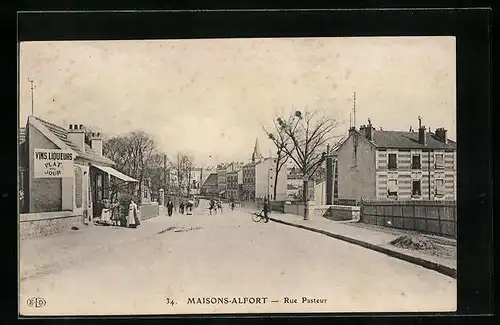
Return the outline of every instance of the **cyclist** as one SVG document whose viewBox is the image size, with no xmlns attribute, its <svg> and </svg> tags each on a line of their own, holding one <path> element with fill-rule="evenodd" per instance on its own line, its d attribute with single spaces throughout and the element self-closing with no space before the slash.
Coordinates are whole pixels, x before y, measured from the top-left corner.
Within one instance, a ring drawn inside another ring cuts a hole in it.
<svg viewBox="0 0 500 325">
<path fill-rule="evenodd" d="M 262 214 L 263 212 L 264 217 L 268 222 L 269 220 L 268 214 L 269 210 L 269 204 L 267 198 L 264 199 L 264 204 L 263 209 L 261 213 Z"/>
</svg>

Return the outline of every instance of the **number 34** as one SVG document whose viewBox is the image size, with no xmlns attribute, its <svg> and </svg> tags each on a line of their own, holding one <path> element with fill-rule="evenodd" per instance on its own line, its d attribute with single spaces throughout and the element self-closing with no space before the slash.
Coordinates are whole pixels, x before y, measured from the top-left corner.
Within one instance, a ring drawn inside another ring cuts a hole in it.
<svg viewBox="0 0 500 325">
<path fill-rule="evenodd" d="M 165 303 L 167 304 L 174 305 L 175 303 L 172 299 L 168 298 L 165 298 Z"/>
</svg>

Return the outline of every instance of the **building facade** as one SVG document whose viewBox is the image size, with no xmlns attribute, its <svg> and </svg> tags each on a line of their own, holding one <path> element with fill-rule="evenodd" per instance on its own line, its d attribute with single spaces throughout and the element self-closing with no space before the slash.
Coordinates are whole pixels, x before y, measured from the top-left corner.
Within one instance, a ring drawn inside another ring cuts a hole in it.
<svg viewBox="0 0 500 325">
<path fill-rule="evenodd" d="M 217 177 L 218 179 L 218 174 L 216 172 L 209 174 L 209 175 L 203 183 L 200 193 L 201 195 L 216 196 L 217 196 L 219 192 L 218 189 L 218 182 Z"/>
<path fill-rule="evenodd" d="M 265 158 L 255 164 L 255 197 L 259 199 L 267 198 L 273 201 L 282 201 L 287 199 L 287 172 L 286 168 L 282 168 L 279 172 L 276 179 L 276 164 L 277 158 Z M 276 186 L 276 198 L 274 195 L 274 190 Z"/>
<path fill-rule="evenodd" d="M 221 164 L 217 166 L 217 173 L 218 191 L 218 195 L 223 196 L 225 196 L 225 191 L 226 193 L 227 188 L 226 171 L 227 167 L 225 164 Z"/>
<path fill-rule="evenodd" d="M 392 200 L 456 200 L 456 143 L 446 138 L 447 131 L 443 128 L 437 129 L 435 133 L 427 132 L 425 127 L 420 126 L 417 132 L 383 131 L 375 130 L 370 121 L 368 126 L 363 126 L 358 130 L 351 128 L 347 139 L 340 147 L 338 151 L 339 198 L 351 199 Z"/>
<path fill-rule="evenodd" d="M 243 169 L 241 169 L 237 170 L 231 171 L 226 174 L 227 180 L 227 198 L 231 199 L 240 200 L 242 199 L 242 194 L 241 189 L 243 182 Z"/>
<path fill-rule="evenodd" d="M 67 129 L 34 116 L 29 116 L 25 130 L 25 138 L 20 155 L 20 169 L 24 171 L 22 189 L 24 197 L 21 213 L 42 213 L 70 211 L 75 215 L 83 216 L 84 221 L 91 222 L 94 216 L 99 216 L 100 212 L 96 209 L 104 199 L 110 199 L 112 183 L 121 182 L 136 184 L 136 180 L 114 169 L 115 162 L 102 155 L 103 140 L 99 134 L 93 134 L 87 139 L 83 125 L 72 124 Z"/>
<path fill-rule="evenodd" d="M 251 162 L 243 166 L 242 170 L 243 182 L 242 191 L 242 195 L 244 200 L 248 200 L 250 201 L 255 199 L 255 162 Z"/>
</svg>

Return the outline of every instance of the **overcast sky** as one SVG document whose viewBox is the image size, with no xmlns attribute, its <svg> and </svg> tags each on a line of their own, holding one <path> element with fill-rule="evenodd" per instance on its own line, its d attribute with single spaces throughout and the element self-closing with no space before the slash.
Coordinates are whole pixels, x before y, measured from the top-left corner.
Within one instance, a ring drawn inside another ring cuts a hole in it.
<svg viewBox="0 0 500 325">
<path fill-rule="evenodd" d="M 249 160 L 257 136 L 263 154 L 268 155 L 272 145 L 262 132 L 261 123 L 270 123 L 275 110 L 289 110 L 306 107 L 323 110 L 345 122 L 339 132 L 346 133 L 349 126 L 349 115 L 352 110 L 352 95 L 356 92 L 356 125 L 366 124 L 369 116 L 374 127 L 386 130 L 407 130 L 418 125 L 418 115 L 422 117 L 423 124 L 432 128 L 445 127 L 450 138 L 456 139 L 456 84 L 455 37 L 379 38 L 265 39 L 156 40 L 148 41 L 23 42 L 20 46 L 20 125 L 24 126 L 31 111 L 30 78 L 35 81 L 35 115 L 60 125 L 79 124 L 90 125 L 109 133 L 122 133 L 142 129 L 153 135 L 159 147 L 172 157 L 180 150 L 192 153 L 199 164 L 208 164 L 231 160 Z"/>
</svg>

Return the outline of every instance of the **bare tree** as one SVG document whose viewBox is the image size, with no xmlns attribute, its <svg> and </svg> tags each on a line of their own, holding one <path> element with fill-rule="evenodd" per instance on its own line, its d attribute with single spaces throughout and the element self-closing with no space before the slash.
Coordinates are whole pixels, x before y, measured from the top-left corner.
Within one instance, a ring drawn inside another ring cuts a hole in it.
<svg viewBox="0 0 500 325">
<path fill-rule="evenodd" d="M 116 163 L 116 169 L 140 181 L 138 191 L 141 192 L 144 180 L 155 176 L 158 168 L 161 168 L 161 154 L 156 150 L 153 138 L 148 134 L 142 131 L 139 131 L 109 138 L 103 144 L 103 154 L 112 160 Z"/>
<path fill-rule="evenodd" d="M 179 189 L 179 194 L 183 193 L 187 193 L 189 196 L 190 187 L 190 183 L 192 167 L 192 162 L 193 160 L 191 156 L 185 153 L 178 152 L 176 158 L 176 165 L 175 167 L 177 174 Z"/>
<path fill-rule="evenodd" d="M 274 183 L 273 196 L 274 200 L 276 200 L 278 180 L 279 174 L 284 165 L 288 162 L 289 158 L 285 149 L 290 143 L 290 138 L 283 129 L 278 123 L 278 116 L 273 121 L 273 132 L 269 131 L 263 126 L 264 131 L 270 140 L 272 140 L 277 150 L 276 164 L 275 173 Z"/>
<path fill-rule="evenodd" d="M 309 197 L 309 181 L 323 162 L 326 156 L 325 148 L 327 143 L 334 142 L 332 146 L 335 150 L 343 140 L 342 136 L 333 134 L 339 124 L 338 120 L 334 118 L 326 116 L 317 111 L 306 111 L 303 113 L 297 110 L 286 119 L 279 117 L 276 120 L 280 132 L 284 133 L 290 140 L 282 148 L 286 155 L 293 160 L 301 172 L 303 179 L 303 193 L 302 198 L 305 206 L 304 217 L 305 221 L 309 219 L 308 205 Z"/>
</svg>

